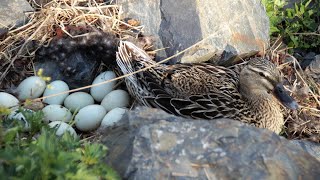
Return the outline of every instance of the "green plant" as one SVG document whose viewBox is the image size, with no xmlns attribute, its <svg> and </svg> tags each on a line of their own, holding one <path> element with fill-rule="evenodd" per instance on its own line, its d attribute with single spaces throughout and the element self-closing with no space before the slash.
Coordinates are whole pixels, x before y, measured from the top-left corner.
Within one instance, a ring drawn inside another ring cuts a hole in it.
<svg viewBox="0 0 320 180">
<path fill-rule="evenodd" d="M 285 7 L 288 1 L 284 0 L 261 0 L 262 4 L 266 7 L 267 14 L 270 20 L 270 34 L 272 37 L 276 37 L 280 34 L 288 47 L 306 49 L 312 48 L 311 49 L 319 50 L 320 44 L 320 36 L 319 32 L 320 24 L 320 5 L 319 0 L 301 0 L 300 4 L 295 3 L 293 8 Z"/>
<path fill-rule="evenodd" d="M 40 112 L 33 113 L 25 114 L 31 125 L 31 132 L 26 133 L 22 131 L 22 127 L 19 123 L 14 125 L 14 121 L 6 119 L 4 114 L 0 114 L 0 143 L 1 147 L 0 152 L 0 179 L 33 179 L 38 180 L 57 179 L 120 179 L 117 173 L 103 162 L 107 149 L 103 144 L 84 142 L 82 143 L 66 132 L 62 137 L 56 137 L 54 129 L 50 129 L 46 125 L 42 123 L 43 114 Z M 1 112 L 8 112 L 4 110 Z"/>
</svg>

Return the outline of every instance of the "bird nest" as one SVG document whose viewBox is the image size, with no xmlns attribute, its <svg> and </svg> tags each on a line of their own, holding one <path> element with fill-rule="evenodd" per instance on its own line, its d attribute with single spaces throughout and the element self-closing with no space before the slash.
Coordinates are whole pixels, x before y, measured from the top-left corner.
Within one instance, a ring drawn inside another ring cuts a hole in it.
<svg viewBox="0 0 320 180">
<path fill-rule="evenodd" d="M 35 57 L 35 52 L 42 46 L 46 46 L 54 38 L 63 34 L 65 34 L 71 37 L 78 36 L 84 36 L 92 31 L 100 31 L 114 34 L 121 39 L 124 39 L 129 37 L 136 38 L 142 29 L 138 22 L 131 19 L 125 21 L 120 7 L 116 5 L 106 5 L 103 1 L 93 0 L 88 1 L 78 0 L 54 0 L 42 7 L 38 7 L 33 2 L 33 6 L 38 10 L 27 14 L 29 20 L 25 25 L 18 28 L 9 28 L 9 32 L 4 35 L 0 38 L 0 90 L 4 91 L 15 85 L 23 79 L 28 76 L 35 74 L 33 66 L 33 61 Z M 81 27 L 85 30 L 75 35 L 71 32 L 76 28 L 73 27 Z"/>
<path fill-rule="evenodd" d="M 53 38 L 62 34 L 65 34 L 71 37 L 78 36 L 84 36 L 92 30 L 97 30 L 114 34 L 120 39 L 137 39 L 142 30 L 142 26 L 139 25 L 139 22 L 131 19 L 125 19 L 120 6 L 116 5 L 106 5 L 103 1 L 95 0 L 54 0 L 42 7 L 38 7 L 37 4 L 32 4 L 38 11 L 28 13 L 29 21 L 25 25 L 18 28 L 9 29 L 8 33 L 0 37 L 0 90 L 4 91 L 12 88 L 28 76 L 36 74 L 33 64 L 35 57 L 35 52 L 42 46 L 48 45 Z M 285 110 L 286 126 L 282 134 L 289 139 L 305 139 L 317 142 L 320 142 L 320 89 L 319 85 L 301 69 L 297 60 L 293 57 L 277 47 L 274 46 L 266 53 L 273 62 L 278 65 L 288 81 L 286 87 L 296 99 L 301 106 L 300 110 L 296 111 Z M 74 35 L 70 29 L 75 29 L 69 27 L 86 27 L 86 31 L 81 34 Z M 182 51 L 173 56 L 177 56 L 186 51 Z M 290 56 L 290 61 L 285 60 Z M 169 58 L 162 61 L 163 62 L 171 59 Z M 118 79 L 123 78 L 123 76 L 116 78 Z"/>
</svg>

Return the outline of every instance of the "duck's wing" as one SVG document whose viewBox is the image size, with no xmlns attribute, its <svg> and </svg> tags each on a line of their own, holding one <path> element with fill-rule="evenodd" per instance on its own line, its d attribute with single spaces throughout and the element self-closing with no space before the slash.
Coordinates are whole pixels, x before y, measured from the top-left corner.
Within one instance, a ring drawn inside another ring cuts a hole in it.
<svg viewBox="0 0 320 180">
<path fill-rule="evenodd" d="M 166 68 L 162 72 L 162 85 L 165 90 L 174 97 L 186 98 L 192 95 L 199 95 L 213 93 L 226 93 L 226 95 L 238 92 L 239 78 L 238 73 L 232 70 L 219 66 L 213 66 L 212 64 L 202 63 L 195 64 L 178 64 L 164 67 Z"/>
<path fill-rule="evenodd" d="M 162 69 L 163 80 L 156 77 L 152 71 L 144 71 L 139 76 L 144 78 L 143 83 L 149 90 L 149 95 L 142 98 L 145 104 L 152 107 L 160 108 L 170 113 L 186 117 L 206 119 L 214 119 L 224 117 L 234 118 L 238 113 L 243 103 L 240 93 L 238 91 L 238 81 L 237 74 L 230 70 L 222 67 L 217 67 L 207 64 L 178 64 L 176 65 L 168 66 L 165 71 Z"/>
<path fill-rule="evenodd" d="M 221 117 L 232 117 L 237 114 L 238 106 L 242 104 L 237 101 L 242 99 L 238 89 L 239 82 L 238 73 L 232 70 L 223 67 L 219 67 L 204 63 L 198 64 L 179 64 L 167 66 L 167 65 L 156 64 L 145 52 L 129 42 L 121 42 L 119 48 L 117 55 L 117 61 L 119 66 L 124 74 L 133 74 L 126 77 L 126 82 L 129 92 L 142 104 L 152 107 L 160 108 L 170 113 L 182 116 L 188 117 L 209 119 L 213 119 Z M 134 74 L 135 70 L 140 72 Z M 149 66 L 151 68 L 144 69 Z"/>
</svg>

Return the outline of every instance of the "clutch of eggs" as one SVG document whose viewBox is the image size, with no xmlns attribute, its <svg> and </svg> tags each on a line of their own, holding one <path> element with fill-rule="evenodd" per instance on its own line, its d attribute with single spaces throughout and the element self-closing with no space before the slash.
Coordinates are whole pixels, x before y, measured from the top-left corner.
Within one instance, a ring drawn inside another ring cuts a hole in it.
<svg viewBox="0 0 320 180">
<path fill-rule="evenodd" d="M 76 132 L 69 124 L 74 118 L 75 122 L 75 127 L 81 131 L 87 132 L 95 130 L 103 124 L 103 126 L 111 126 L 122 118 L 126 111 L 124 108 L 129 105 L 129 94 L 123 90 L 114 90 L 117 81 L 113 81 L 108 83 L 102 83 L 116 77 L 115 73 L 111 71 L 107 71 L 99 74 L 94 80 L 90 90 L 90 94 L 85 92 L 65 93 L 70 90 L 68 84 L 60 80 L 56 80 L 47 85 L 45 81 L 41 77 L 33 76 L 27 78 L 21 82 L 17 88 L 17 98 L 9 93 L 0 92 L 0 106 L 14 110 L 19 107 L 19 100 L 24 101 L 28 99 L 34 99 L 42 96 L 46 98 L 42 101 L 48 105 L 42 109 L 44 116 L 44 122 L 49 124 L 49 127 L 56 128 L 56 134 L 60 136 L 67 131 L 76 137 Z M 14 111 L 16 113 L 10 116 L 11 119 L 18 119 L 24 121 L 26 125 L 25 129 L 30 128 L 26 118 Z"/>
</svg>

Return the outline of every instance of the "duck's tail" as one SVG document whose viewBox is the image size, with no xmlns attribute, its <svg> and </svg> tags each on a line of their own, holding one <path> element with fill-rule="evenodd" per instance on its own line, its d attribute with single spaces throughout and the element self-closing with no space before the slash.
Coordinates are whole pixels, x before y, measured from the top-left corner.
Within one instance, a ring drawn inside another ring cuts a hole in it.
<svg viewBox="0 0 320 180">
<path fill-rule="evenodd" d="M 156 62 L 152 60 L 148 54 L 144 51 L 139 48 L 132 43 L 127 41 L 120 41 L 118 49 L 118 51 L 116 54 L 116 58 L 117 64 L 123 73 L 124 74 L 130 74 L 140 70 L 141 72 L 144 68 L 148 67 L 152 67 Z M 135 79 L 136 75 L 131 75 L 126 78 L 131 82 L 136 84 L 137 79 Z"/>
<path fill-rule="evenodd" d="M 132 95 L 136 97 L 139 102 L 145 105 L 149 105 L 144 99 L 153 95 L 152 91 L 150 88 L 150 83 L 148 76 L 152 74 L 153 77 L 156 73 L 154 67 L 156 63 L 145 51 L 139 48 L 132 43 L 127 41 L 120 41 L 117 54 L 116 52 L 116 59 L 118 67 L 119 67 L 124 75 L 128 75 L 126 78 L 126 84 L 129 91 Z"/>
</svg>

